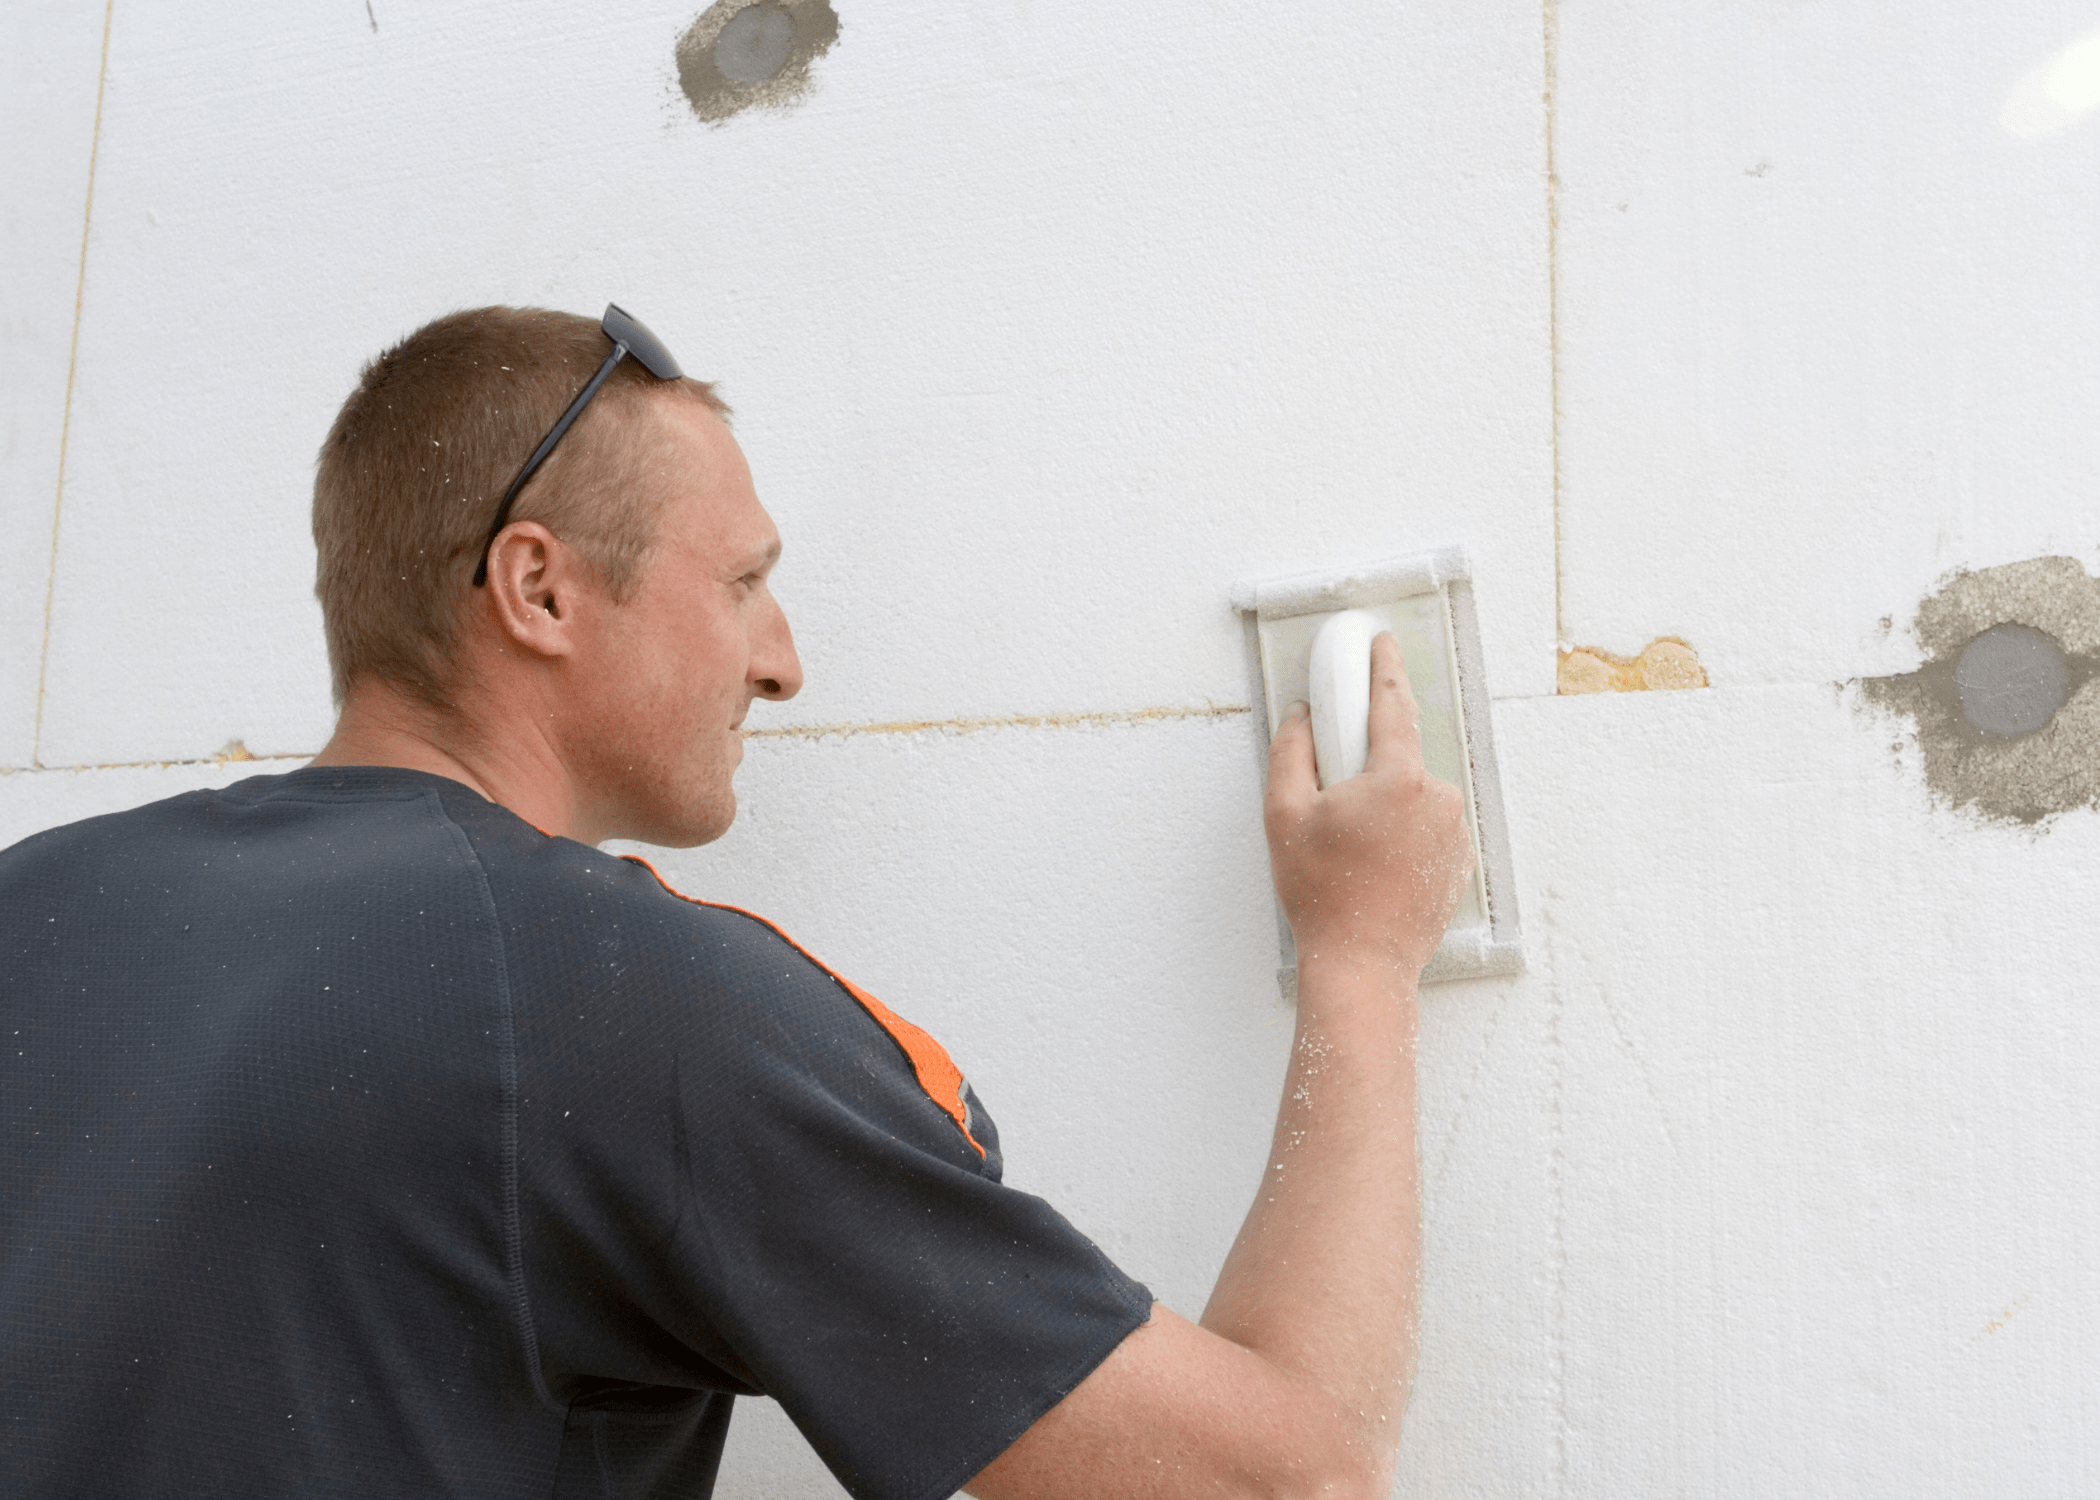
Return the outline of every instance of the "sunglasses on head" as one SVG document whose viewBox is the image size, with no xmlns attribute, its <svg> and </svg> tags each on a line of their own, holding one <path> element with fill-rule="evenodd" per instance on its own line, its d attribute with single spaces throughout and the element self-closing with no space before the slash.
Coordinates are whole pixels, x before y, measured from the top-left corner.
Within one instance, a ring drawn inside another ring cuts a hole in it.
<svg viewBox="0 0 2100 1500">
<path fill-rule="evenodd" d="M 664 344 L 648 329 L 617 306 L 608 304 L 600 326 L 614 347 L 533 452 L 504 493 L 483 544 L 472 584 L 481 588 L 487 580 L 489 548 L 506 525 L 516 495 L 539 468 L 623 358 L 631 354 L 657 380 L 679 379 L 683 372 Z"/>
</svg>

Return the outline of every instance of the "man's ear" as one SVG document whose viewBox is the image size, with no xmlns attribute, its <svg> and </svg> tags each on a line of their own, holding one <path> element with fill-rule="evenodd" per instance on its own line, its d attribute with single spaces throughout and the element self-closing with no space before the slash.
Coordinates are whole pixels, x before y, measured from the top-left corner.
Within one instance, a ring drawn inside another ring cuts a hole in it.
<svg viewBox="0 0 2100 1500">
<path fill-rule="evenodd" d="M 570 656 L 576 647 L 572 625 L 581 597 L 596 581 L 582 559 L 537 521 L 519 521 L 506 526 L 493 541 L 488 552 L 487 603 L 503 633 L 524 650 L 542 657 Z"/>
</svg>

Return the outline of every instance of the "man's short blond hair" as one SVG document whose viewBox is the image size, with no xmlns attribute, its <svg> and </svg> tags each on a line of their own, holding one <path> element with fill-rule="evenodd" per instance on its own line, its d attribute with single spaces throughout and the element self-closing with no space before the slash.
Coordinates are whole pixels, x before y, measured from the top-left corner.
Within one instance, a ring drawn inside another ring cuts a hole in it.
<svg viewBox="0 0 2100 1500">
<path fill-rule="evenodd" d="M 589 318 L 541 309 L 489 307 L 454 313 L 427 324 L 369 363 L 320 448 L 311 518 L 317 551 L 316 593 L 322 606 L 335 698 L 339 705 L 359 678 L 382 677 L 440 710 L 449 706 L 452 652 L 484 540 L 504 489 L 611 348 L 603 331 Z M 616 602 L 629 597 L 653 542 L 666 488 L 646 478 L 638 447 L 647 401 L 695 398 L 726 419 L 729 410 L 708 384 L 694 380 L 658 381 L 630 358 L 623 361 L 514 502 L 510 520 L 536 520 L 585 557 Z"/>
</svg>

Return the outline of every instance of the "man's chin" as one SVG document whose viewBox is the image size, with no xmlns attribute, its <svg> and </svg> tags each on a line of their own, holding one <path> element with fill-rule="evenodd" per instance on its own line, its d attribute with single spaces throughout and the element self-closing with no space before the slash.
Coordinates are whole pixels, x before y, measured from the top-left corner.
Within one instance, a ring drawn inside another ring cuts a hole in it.
<svg viewBox="0 0 2100 1500">
<path fill-rule="evenodd" d="M 710 820 L 687 847 L 695 847 L 713 842 L 727 833 L 733 824 L 738 808 L 736 796 L 732 788 L 725 793 L 716 817 Z"/>
<path fill-rule="evenodd" d="M 734 822 L 737 810 L 737 801 L 733 790 L 729 790 L 712 806 L 706 809 L 694 809 L 680 819 L 677 826 L 663 830 L 664 837 L 649 841 L 668 848 L 695 848 L 714 842 L 727 833 Z"/>
</svg>

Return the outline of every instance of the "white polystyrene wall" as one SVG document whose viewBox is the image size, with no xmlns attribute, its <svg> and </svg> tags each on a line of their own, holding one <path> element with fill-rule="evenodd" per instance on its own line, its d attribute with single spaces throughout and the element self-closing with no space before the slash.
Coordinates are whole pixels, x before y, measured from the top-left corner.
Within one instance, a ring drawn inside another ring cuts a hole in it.
<svg viewBox="0 0 2100 1500">
<path fill-rule="evenodd" d="M 661 860 L 675 883 L 760 909 L 948 1043 L 1000 1119 L 1015 1183 L 1049 1196 L 1170 1303 L 1196 1313 L 1259 1173 L 1288 1031 L 1257 823 L 1260 735 L 1232 581 L 1464 542 L 1471 548 L 1532 971 L 1431 992 L 1421 1053 L 1428 1216 L 1423 1354 L 1397 1494 L 1438 1496 L 2081 1494 L 2100 1482 L 2100 1096 L 2086 1079 L 2100 1046 L 2100 815 L 2009 833 L 1935 809 L 1893 727 L 1860 717 L 1838 683 L 1916 662 L 1901 626 L 1942 571 L 2061 551 L 2099 563 L 2100 115 L 2024 141 L 1998 123 L 2010 89 L 2099 18 L 2031 0 L 1685 6 L 1660 0 L 1187 6 L 836 0 L 844 29 L 799 106 L 703 127 L 676 93 L 671 47 L 700 4 L 109 5 L 73 0 L 0 7 L 0 536 L 0 838 L 247 772 L 228 745 L 295 765 L 331 720 L 305 522 L 312 452 L 363 358 L 436 312 L 492 300 L 631 309 L 723 390 L 789 550 L 778 579 L 810 673 L 803 697 L 753 722 L 813 732 L 751 741 L 738 826 L 718 846 Z M 1556 641 L 1629 652 L 1666 633 L 1702 652 L 1713 689 L 1555 698 Z M 732 1442 L 724 1495 L 836 1495 L 778 1413 L 751 1402 Z"/>
</svg>

